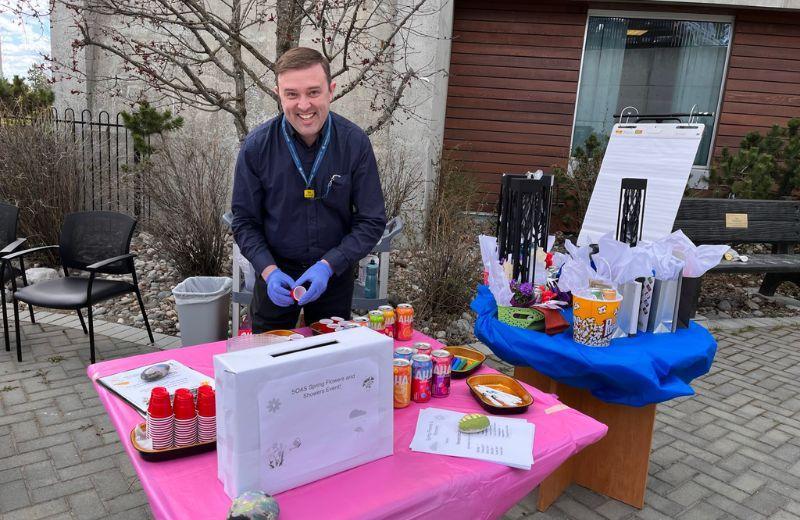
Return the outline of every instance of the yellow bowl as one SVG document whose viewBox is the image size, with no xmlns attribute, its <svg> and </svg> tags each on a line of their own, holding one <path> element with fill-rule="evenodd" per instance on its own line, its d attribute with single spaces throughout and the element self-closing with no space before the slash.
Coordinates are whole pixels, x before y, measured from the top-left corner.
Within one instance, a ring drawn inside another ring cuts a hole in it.
<svg viewBox="0 0 800 520">
<path fill-rule="evenodd" d="M 453 356 L 465 358 L 471 362 L 478 361 L 479 363 L 468 370 L 451 370 L 451 377 L 456 378 L 456 379 L 465 377 L 473 373 L 482 365 L 486 358 L 484 354 L 476 350 L 462 346 L 452 346 L 450 347 L 445 347 L 445 350 L 449 351 Z"/>
<path fill-rule="evenodd" d="M 291 330 L 279 329 L 275 329 L 277 330 L 273 330 L 265 332 L 264 334 L 279 336 L 287 337 L 297 333 Z"/>
</svg>

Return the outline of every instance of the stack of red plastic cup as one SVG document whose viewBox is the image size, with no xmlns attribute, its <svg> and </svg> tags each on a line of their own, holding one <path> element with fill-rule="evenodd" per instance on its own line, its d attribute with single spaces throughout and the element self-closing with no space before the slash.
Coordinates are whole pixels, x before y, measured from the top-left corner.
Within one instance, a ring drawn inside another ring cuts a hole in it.
<svg viewBox="0 0 800 520">
<path fill-rule="evenodd" d="M 198 388 L 197 406 L 198 416 L 198 442 L 210 442 L 216 440 L 216 420 L 215 393 L 212 387 L 208 385 L 203 385 Z"/>
<path fill-rule="evenodd" d="M 175 426 L 175 446 L 180 447 L 192 445 L 197 443 L 197 415 L 193 396 L 190 390 L 184 388 L 176 390 L 174 400 Z"/>
<path fill-rule="evenodd" d="M 152 439 L 153 449 L 157 450 L 171 448 L 173 445 L 174 423 L 174 417 L 169 394 L 165 387 L 156 387 L 152 389 L 147 414 L 147 434 Z"/>
</svg>

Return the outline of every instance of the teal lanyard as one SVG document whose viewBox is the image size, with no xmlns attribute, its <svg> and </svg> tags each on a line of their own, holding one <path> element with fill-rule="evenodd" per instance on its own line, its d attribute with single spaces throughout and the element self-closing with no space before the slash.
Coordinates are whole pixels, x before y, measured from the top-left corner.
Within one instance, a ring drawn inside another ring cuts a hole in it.
<svg viewBox="0 0 800 520">
<path fill-rule="evenodd" d="M 332 122 L 331 114 L 329 112 L 326 123 L 327 127 L 325 133 L 322 144 L 315 158 L 310 174 L 307 176 L 299 158 L 297 151 L 291 137 L 289 135 L 286 126 L 286 118 L 285 113 L 282 119 L 282 132 L 287 144 L 290 154 L 297 169 L 305 183 L 306 189 L 310 189 L 313 181 L 319 169 L 319 167 L 324 157 L 330 141 Z"/>
</svg>

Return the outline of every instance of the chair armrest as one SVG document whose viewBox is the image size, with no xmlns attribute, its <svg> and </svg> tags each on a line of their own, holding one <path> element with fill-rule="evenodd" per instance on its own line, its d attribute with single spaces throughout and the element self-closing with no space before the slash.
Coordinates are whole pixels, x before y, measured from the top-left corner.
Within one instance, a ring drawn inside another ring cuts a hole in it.
<svg viewBox="0 0 800 520">
<path fill-rule="evenodd" d="M 8 245 L 0 251 L 0 256 L 2 256 L 13 252 L 23 243 L 28 239 L 26 238 L 19 238 Z"/>
<path fill-rule="evenodd" d="M 131 253 L 121 255 L 111 258 L 103 260 L 87 266 L 84 268 L 88 271 L 96 271 L 101 268 L 119 261 L 122 260 L 135 258 L 138 255 Z"/>
<path fill-rule="evenodd" d="M 59 249 L 59 246 L 55 245 L 51 245 L 49 246 L 41 246 L 19 251 L 13 253 L 2 257 L 2 260 L 10 261 L 11 260 L 28 255 L 28 254 L 40 251 L 51 249 Z"/>
</svg>

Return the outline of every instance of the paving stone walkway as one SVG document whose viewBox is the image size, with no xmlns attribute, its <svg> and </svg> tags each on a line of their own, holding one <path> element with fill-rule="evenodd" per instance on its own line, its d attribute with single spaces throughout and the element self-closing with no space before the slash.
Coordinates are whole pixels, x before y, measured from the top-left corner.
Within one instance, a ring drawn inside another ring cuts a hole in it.
<svg viewBox="0 0 800 520">
<path fill-rule="evenodd" d="M 720 345 L 711 373 L 695 381 L 696 397 L 677 399 L 658 406 L 645 509 L 640 511 L 573 485 L 546 513 L 535 512 L 536 491 L 507 512 L 505 520 L 575 519 L 579 520 L 632 518 L 653 519 L 800 519 L 800 338 L 800 328 L 792 321 L 739 321 L 735 324 L 710 323 Z M 70 319 L 40 312 L 37 325 L 24 324 L 23 363 L 17 363 L 15 353 L 0 350 L 0 519 L 76 518 L 146 519 L 151 517 L 145 495 L 114 430 L 84 372 L 88 363 L 88 340 Z M 109 324 L 97 338 L 98 360 L 108 359 L 153 351 L 137 330 Z M 158 337 L 160 348 L 176 346 L 175 338 Z"/>
</svg>

